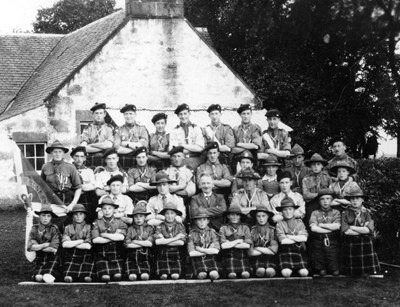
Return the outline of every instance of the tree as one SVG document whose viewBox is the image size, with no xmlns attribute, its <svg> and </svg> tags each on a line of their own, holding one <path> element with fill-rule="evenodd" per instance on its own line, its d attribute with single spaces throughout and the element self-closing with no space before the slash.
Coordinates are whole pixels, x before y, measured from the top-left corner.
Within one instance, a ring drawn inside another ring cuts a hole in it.
<svg viewBox="0 0 400 307">
<path fill-rule="evenodd" d="M 66 34 L 76 30 L 94 21 L 112 13 L 114 10 L 115 0 L 60 0 L 51 7 L 49 8 L 39 9 L 34 24 L 34 32 L 39 33 L 45 33 Z"/>
</svg>

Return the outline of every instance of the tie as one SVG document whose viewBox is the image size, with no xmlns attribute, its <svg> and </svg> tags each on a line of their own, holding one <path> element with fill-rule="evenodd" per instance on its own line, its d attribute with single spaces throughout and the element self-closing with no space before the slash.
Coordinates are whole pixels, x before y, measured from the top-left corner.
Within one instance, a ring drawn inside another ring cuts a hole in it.
<svg viewBox="0 0 400 307">
<path fill-rule="evenodd" d="M 167 202 L 167 198 L 164 194 L 164 196 L 162 196 L 162 201 L 164 208 L 166 206 Z"/>
</svg>

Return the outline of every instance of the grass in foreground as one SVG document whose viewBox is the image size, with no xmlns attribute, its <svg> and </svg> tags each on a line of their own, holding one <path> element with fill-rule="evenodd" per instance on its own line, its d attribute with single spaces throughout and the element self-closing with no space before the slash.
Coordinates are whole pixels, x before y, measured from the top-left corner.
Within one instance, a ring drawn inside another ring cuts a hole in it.
<svg viewBox="0 0 400 307">
<path fill-rule="evenodd" d="M 400 306 L 400 294 L 398 287 L 400 273 L 391 269 L 385 279 L 373 279 L 331 278 L 310 280 L 250 282 L 208 284 L 128 286 L 109 285 L 99 286 L 17 286 L 18 282 L 29 280 L 31 266 L 25 258 L 24 254 L 25 220 L 25 212 L 21 210 L 15 211 L 0 211 L 0 232 L 3 236 L 0 245 L 1 272 L 0 277 L 0 306 L 126 306 L 130 305 L 177 306 L 274 306 L 391 306 Z"/>
</svg>

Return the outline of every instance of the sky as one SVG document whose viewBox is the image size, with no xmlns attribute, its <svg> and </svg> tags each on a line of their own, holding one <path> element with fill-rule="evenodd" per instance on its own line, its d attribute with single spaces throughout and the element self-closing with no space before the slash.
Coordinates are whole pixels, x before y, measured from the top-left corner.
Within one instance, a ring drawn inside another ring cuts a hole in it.
<svg viewBox="0 0 400 307">
<path fill-rule="evenodd" d="M 19 30 L 23 32 L 29 31 L 33 31 L 33 27 L 32 24 L 35 19 L 36 14 L 38 9 L 50 7 L 59 0 L 2 0 L 1 8 L 0 13 L 0 34 L 4 34 L 11 33 L 16 30 Z M 126 0 L 116 0 L 116 7 L 123 7 Z"/>
</svg>

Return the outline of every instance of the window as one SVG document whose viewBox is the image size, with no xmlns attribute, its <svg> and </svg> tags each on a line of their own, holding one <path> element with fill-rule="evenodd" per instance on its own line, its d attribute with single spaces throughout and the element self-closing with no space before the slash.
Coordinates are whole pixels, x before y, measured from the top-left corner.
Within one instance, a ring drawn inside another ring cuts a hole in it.
<svg viewBox="0 0 400 307">
<path fill-rule="evenodd" d="M 80 124 L 80 133 L 84 132 L 82 131 L 92 122 L 89 122 L 81 121 Z"/>
<path fill-rule="evenodd" d="M 46 144 L 44 143 L 17 143 L 19 147 L 25 158 L 29 161 L 32 166 L 36 171 L 40 171 L 42 167 L 45 162 L 46 157 L 45 148 Z"/>
</svg>

